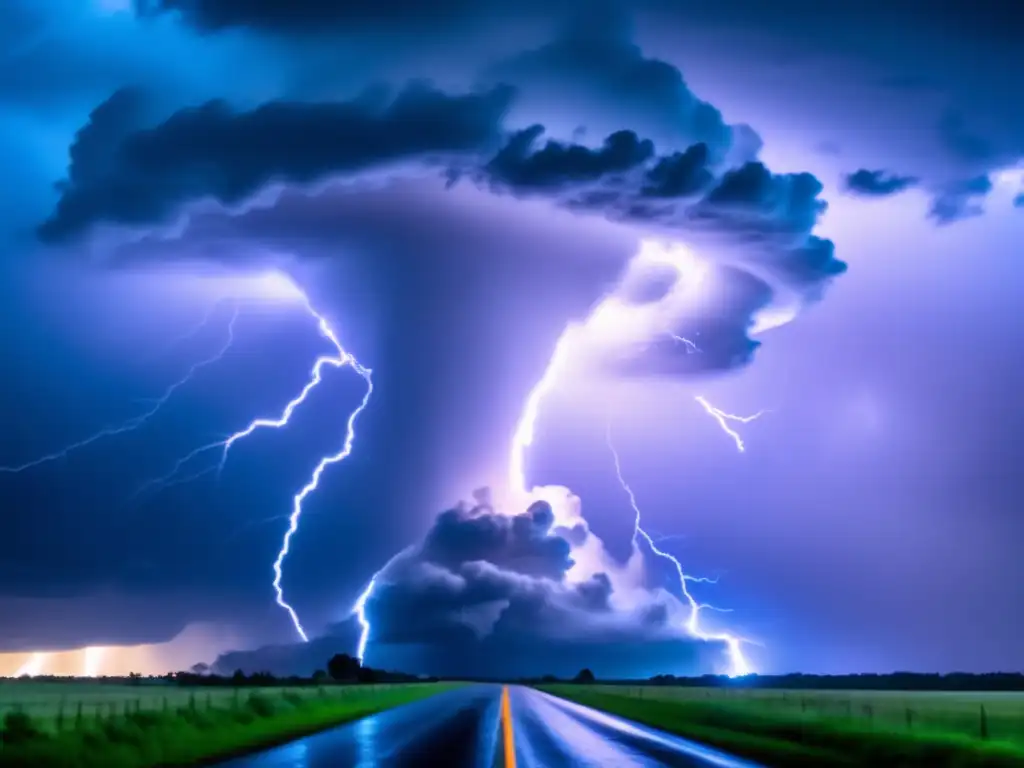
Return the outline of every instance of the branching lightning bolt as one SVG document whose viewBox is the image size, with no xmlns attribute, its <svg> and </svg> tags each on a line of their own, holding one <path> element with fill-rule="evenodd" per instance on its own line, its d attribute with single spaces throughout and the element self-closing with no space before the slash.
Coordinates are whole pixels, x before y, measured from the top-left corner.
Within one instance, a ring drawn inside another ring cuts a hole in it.
<svg viewBox="0 0 1024 768">
<path fill-rule="evenodd" d="M 541 378 L 529 392 L 511 440 L 508 474 L 508 490 L 512 504 L 529 497 L 525 468 L 525 455 L 535 438 L 535 431 L 541 402 L 554 386 L 557 378 L 566 366 L 571 346 L 586 327 L 586 321 L 570 324 L 558 339 L 555 349 Z M 634 539 L 638 536 L 644 538 L 654 555 L 670 560 L 674 565 L 679 576 L 682 593 L 688 601 L 691 611 L 687 626 L 694 636 L 707 640 L 717 640 L 725 643 L 729 652 L 731 675 L 749 674 L 750 667 L 742 651 L 740 639 L 724 633 L 708 633 L 700 628 L 700 613 L 703 609 L 723 610 L 696 601 L 687 588 L 687 583 L 716 583 L 717 579 L 688 576 L 674 557 L 658 548 L 654 540 L 640 525 L 640 513 L 633 493 L 622 477 L 618 458 L 608 434 L 609 446 L 613 452 L 618 479 L 629 497 L 636 516 Z M 362 629 L 356 657 L 362 662 L 371 632 L 371 625 L 366 613 L 366 606 L 385 567 L 374 575 L 351 609 Z M 701 397 L 697 400 L 735 441 L 739 450 L 744 451 L 742 439 L 729 426 L 728 421 L 747 423 L 760 417 L 762 412 L 750 417 L 740 417 L 718 410 Z M 667 330 L 666 334 L 676 342 L 685 346 L 687 354 L 697 353 L 701 351 L 694 341 Z M 690 262 L 673 260 L 669 261 L 682 272 L 696 267 L 695 285 L 699 283 L 704 271 Z M 595 307 L 588 319 L 594 318 L 610 297 L 606 297 L 605 301 Z"/>
<path fill-rule="evenodd" d="M 740 434 L 730 426 L 730 422 L 746 424 L 756 420 L 768 411 L 762 410 L 750 416 L 740 416 L 726 412 L 712 405 L 702 396 L 697 396 L 693 399 L 701 405 L 708 414 L 714 418 L 721 428 L 734 442 L 739 452 L 745 452 L 745 444 Z"/>
<path fill-rule="evenodd" d="M 297 533 L 305 499 L 318 488 L 321 476 L 328 466 L 342 461 L 350 455 L 354 445 L 356 421 L 368 405 L 373 392 L 372 371 L 364 366 L 350 353 L 345 350 L 325 316 L 316 311 L 305 294 L 299 292 L 303 307 L 316 322 L 319 332 L 334 347 L 334 353 L 320 356 L 315 360 L 308 381 L 294 398 L 287 403 L 277 418 L 256 418 L 242 429 L 221 440 L 201 446 L 179 459 L 168 473 L 146 484 L 140 491 L 155 487 L 162 488 L 172 483 L 187 481 L 213 470 L 208 468 L 183 480 L 179 478 L 181 471 L 195 458 L 214 449 L 222 450 L 218 469 L 223 467 L 232 445 L 263 428 L 281 429 L 287 425 L 296 409 L 305 402 L 310 393 L 322 382 L 324 368 L 351 367 L 366 383 L 365 393 L 360 403 L 347 419 L 345 439 L 339 451 L 322 458 L 314 469 L 310 479 L 294 497 L 281 547 L 273 564 L 274 579 L 272 583 L 278 605 L 287 612 L 297 632 L 303 641 L 308 641 L 308 636 L 295 610 L 284 598 L 282 583 L 284 559 L 289 555 L 292 537 Z"/>
<path fill-rule="evenodd" d="M 7 466 L 0 466 L 0 473 L 18 473 L 66 457 L 75 451 L 89 446 L 105 438 L 121 435 L 141 428 L 161 410 L 178 390 L 192 380 L 200 370 L 221 360 L 234 342 L 234 327 L 238 317 L 238 307 L 235 303 L 227 329 L 226 339 L 214 354 L 193 364 L 182 377 L 168 386 L 160 396 L 151 400 L 151 406 L 140 414 L 118 425 L 106 427 L 83 439 L 70 444 L 59 450 L 19 465 Z M 208 314 L 204 320 L 204 325 L 210 321 L 212 314 Z"/>
<path fill-rule="evenodd" d="M 726 644 L 730 661 L 730 676 L 737 676 L 749 674 L 751 669 L 742 651 L 740 639 L 728 633 L 707 632 L 701 628 L 700 615 L 702 610 L 731 611 L 708 604 L 698 602 L 687 587 L 687 582 L 702 583 L 715 583 L 717 580 L 689 576 L 684 571 L 678 559 L 658 547 L 653 538 L 641 527 L 641 513 L 634 492 L 623 476 L 619 455 L 612 439 L 610 424 L 606 431 L 606 442 L 613 458 L 617 480 L 627 496 L 635 515 L 635 522 L 633 540 L 637 544 L 637 537 L 643 538 L 651 551 L 658 557 L 671 562 L 678 576 L 681 594 L 686 600 L 690 609 L 690 615 L 686 625 L 688 630 L 693 636 L 706 641 L 718 641 Z"/>
</svg>

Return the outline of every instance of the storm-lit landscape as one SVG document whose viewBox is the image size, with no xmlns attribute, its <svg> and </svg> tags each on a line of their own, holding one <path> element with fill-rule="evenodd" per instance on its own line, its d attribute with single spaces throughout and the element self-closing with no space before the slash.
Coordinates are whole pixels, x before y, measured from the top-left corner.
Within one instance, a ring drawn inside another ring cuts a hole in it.
<svg viewBox="0 0 1024 768">
<path fill-rule="evenodd" d="M 845 765 L 996 766 L 1024 764 L 1024 653 L 1017 620 L 1024 597 L 1022 355 L 1024 204 L 1024 10 L 1009 2 L 587 0 L 8 0 L 0 6 L 0 157 L 8 185 L 0 200 L 0 355 L 6 362 L 0 409 L 0 766 L 280 766 Z"/>
</svg>

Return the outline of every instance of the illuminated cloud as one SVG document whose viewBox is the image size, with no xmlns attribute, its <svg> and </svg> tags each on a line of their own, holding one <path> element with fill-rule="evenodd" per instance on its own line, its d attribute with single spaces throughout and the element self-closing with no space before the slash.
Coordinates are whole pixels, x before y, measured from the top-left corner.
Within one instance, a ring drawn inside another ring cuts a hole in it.
<svg viewBox="0 0 1024 768">
<path fill-rule="evenodd" d="M 542 498 L 532 502 L 526 511 L 509 515 L 496 511 L 487 492 L 478 492 L 474 505 L 464 504 L 440 514 L 421 544 L 393 561 L 379 574 L 366 608 L 373 627 L 368 660 L 372 665 L 392 657 L 405 646 L 416 645 L 429 657 L 452 645 L 464 650 L 468 673 L 481 673 L 481 659 L 498 652 L 512 656 L 513 666 L 542 675 L 550 664 L 564 665 L 567 656 L 577 668 L 588 665 L 603 673 L 612 648 L 653 642 L 676 648 L 672 666 L 678 670 L 695 669 L 697 658 L 705 662 L 724 653 L 724 645 L 696 640 L 682 629 L 686 610 L 676 598 L 661 589 L 646 589 L 642 554 L 638 550 L 625 566 L 615 565 L 579 516 L 578 501 L 550 489 L 538 489 L 539 496 L 552 495 L 552 503 Z M 494 658 L 491 674 L 499 674 L 500 659 Z"/>
</svg>

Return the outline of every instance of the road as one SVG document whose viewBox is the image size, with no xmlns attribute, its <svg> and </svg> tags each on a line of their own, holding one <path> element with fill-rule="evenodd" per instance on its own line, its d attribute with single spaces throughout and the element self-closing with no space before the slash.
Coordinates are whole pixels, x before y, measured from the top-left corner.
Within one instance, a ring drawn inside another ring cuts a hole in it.
<svg viewBox="0 0 1024 768">
<path fill-rule="evenodd" d="M 219 768 L 410 768 L 425 766 L 456 768 L 634 768 L 657 766 L 705 766 L 711 768 L 757 768 L 752 764 L 692 742 L 536 691 L 518 686 L 476 685 L 450 691 L 409 704 L 252 756 L 221 763 Z"/>
</svg>

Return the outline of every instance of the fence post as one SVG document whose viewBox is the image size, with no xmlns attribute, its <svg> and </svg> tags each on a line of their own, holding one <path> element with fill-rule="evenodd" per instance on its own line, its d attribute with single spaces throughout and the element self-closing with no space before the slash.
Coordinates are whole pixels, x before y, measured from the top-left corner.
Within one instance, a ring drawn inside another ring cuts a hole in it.
<svg viewBox="0 0 1024 768">
<path fill-rule="evenodd" d="M 80 700 L 77 704 L 75 722 L 75 729 L 77 730 L 81 729 L 84 723 L 84 719 L 83 702 Z"/>
<path fill-rule="evenodd" d="M 986 710 L 984 704 L 981 704 L 980 709 L 979 735 L 981 739 L 986 740 L 989 738 L 989 731 Z"/>
<path fill-rule="evenodd" d="M 913 711 L 909 707 L 905 707 L 905 718 L 908 731 L 913 729 Z"/>
</svg>

